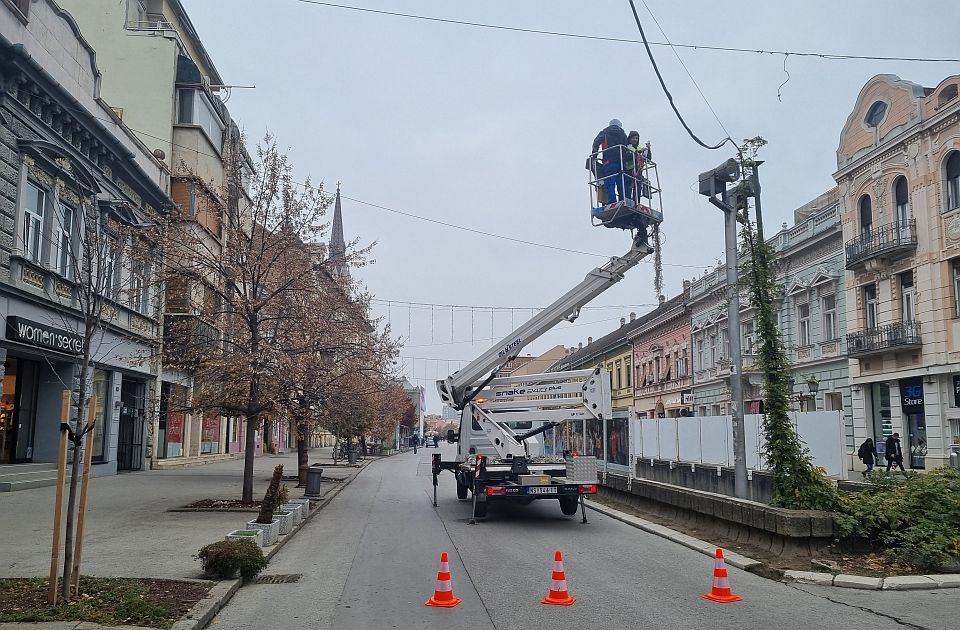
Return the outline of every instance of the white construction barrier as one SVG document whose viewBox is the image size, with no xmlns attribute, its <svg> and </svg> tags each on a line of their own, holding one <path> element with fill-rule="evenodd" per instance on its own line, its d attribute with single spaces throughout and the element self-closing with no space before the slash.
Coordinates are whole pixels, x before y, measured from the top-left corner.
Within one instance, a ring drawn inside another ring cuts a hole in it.
<svg viewBox="0 0 960 630">
<path fill-rule="evenodd" d="M 636 457 L 713 465 L 732 466 L 734 462 L 732 424 L 730 415 L 631 420 L 632 453 Z M 842 413 L 838 411 L 791 412 L 790 417 L 803 443 L 809 450 L 813 463 L 824 469 L 829 476 L 843 479 L 847 478 L 844 447 L 844 429 Z M 750 414 L 745 417 L 746 464 L 749 469 L 765 470 L 765 463 L 763 456 L 765 444 L 762 433 L 763 415 Z"/>
</svg>

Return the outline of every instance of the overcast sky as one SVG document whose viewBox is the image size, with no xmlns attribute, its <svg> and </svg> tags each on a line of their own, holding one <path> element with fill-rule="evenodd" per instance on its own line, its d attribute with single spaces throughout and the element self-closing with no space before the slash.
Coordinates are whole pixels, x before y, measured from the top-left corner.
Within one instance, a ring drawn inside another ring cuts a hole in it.
<svg viewBox="0 0 960 630">
<path fill-rule="evenodd" d="M 253 141 L 269 130 L 291 154 L 299 177 L 321 181 L 332 191 L 339 180 L 345 196 L 434 219 L 525 240 L 609 256 L 625 253 L 630 243 L 625 232 L 591 227 L 584 161 L 594 135 L 614 116 L 652 142 L 663 189 L 665 294 L 670 298 L 722 255 L 722 216 L 696 193 L 697 174 L 732 156 L 731 150 L 707 151 L 693 144 L 671 112 L 641 45 L 510 32 L 387 16 L 283 0 L 183 0 L 225 83 L 256 86 L 256 90 L 234 90 L 227 106 Z M 532 315 L 530 310 L 497 311 L 492 322 L 489 307 L 544 307 L 577 283 L 604 258 L 541 248 L 461 231 L 345 200 L 343 221 L 347 240 L 376 241 L 375 264 L 355 272 L 379 301 L 374 308 L 404 340 L 405 375 L 427 388 L 428 412 L 441 412 L 433 382 L 478 355 Z M 680 49 L 676 50 L 734 140 L 760 135 L 771 143 L 763 151 L 764 214 L 769 233 L 792 218 L 792 210 L 832 187 L 839 133 L 863 84 L 875 74 L 888 73 L 931 87 L 960 69 L 957 64 L 835 60 L 789 56 L 783 71 L 784 56 Z M 862 0 L 759 3 L 647 0 L 647 5 L 672 43 L 901 57 L 959 57 L 955 28 L 960 22 L 960 2 Z M 352 6 L 533 29 L 636 39 L 638 35 L 627 0 L 487 0 L 483 2 L 342 0 Z M 651 264 L 642 264 L 592 305 L 614 307 L 585 310 L 576 324 L 563 324 L 525 349 L 536 355 L 556 344 L 574 345 L 610 332 L 632 310 L 642 315 L 656 303 Z M 677 105 L 697 134 L 712 144 L 726 135 L 669 47 L 655 46 L 654 53 Z M 642 1 L 637 3 L 649 40 L 665 41 Z M 471 306 L 466 308 L 408 306 L 408 302 Z"/>
</svg>

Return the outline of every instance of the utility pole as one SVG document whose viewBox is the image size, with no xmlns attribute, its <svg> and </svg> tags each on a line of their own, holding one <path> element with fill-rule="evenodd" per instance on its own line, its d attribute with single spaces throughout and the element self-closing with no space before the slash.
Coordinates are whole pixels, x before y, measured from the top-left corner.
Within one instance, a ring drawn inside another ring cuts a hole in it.
<svg viewBox="0 0 960 630">
<path fill-rule="evenodd" d="M 714 169 L 701 174 L 699 178 L 699 192 L 724 213 L 727 289 L 729 298 L 727 308 L 728 337 L 732 364 L 730 376 L 731 404 L 735 478 L 735 497 L 744 499 L 748 498 L 742 380 L 742 356 L 740 338 L 739 309 L 737 228 L 737 209 L 729 204 L 728 184 L 740 178 L 740 168 L 736 160 L 730 159 Z M 722 195 L 719 201 L 716 197 L 718 192 Z"/>
</svg>

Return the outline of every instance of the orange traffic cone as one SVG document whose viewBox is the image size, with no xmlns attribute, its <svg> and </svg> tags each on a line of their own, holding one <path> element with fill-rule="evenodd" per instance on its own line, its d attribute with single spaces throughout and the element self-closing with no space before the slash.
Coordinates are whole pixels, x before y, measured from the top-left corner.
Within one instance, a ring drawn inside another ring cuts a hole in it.
<svg viewBox="0 0 960 630">
<path fill-rule="evenodd" d="M 715 565 L 711 592 L 702 595 L 703 598 L 716 602 L 723 603 L 730 603 L 743 600 L 740 596 L 733 594 L 730 585 L 722 549 L 718 548 L 716 551 Z"/>
<path fill-rule="evenodd" d="M 567 587 L 561 552 L 558 549 L 555 553 L 554 566 L 552 574 L 552 584 L 548 596 L 541 601 L 545 604 L 569 606 L 577 600 L 567 592 Z"/>
<path fill-rule="evenodd" d="M 442 552 L 437 577 L 437 582 L 434 595 L 424 603 L 428 606 L 452 608 L 462 601 L 454 596 L 452 586 L 447 552 Z"/>
</svg>

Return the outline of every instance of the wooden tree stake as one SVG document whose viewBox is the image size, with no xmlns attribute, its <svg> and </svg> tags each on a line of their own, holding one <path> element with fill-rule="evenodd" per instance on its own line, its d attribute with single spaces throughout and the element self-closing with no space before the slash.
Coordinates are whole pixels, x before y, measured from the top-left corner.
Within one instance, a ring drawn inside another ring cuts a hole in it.
<svg viewBox="0 0 960 630">
<path fill-rule="evenodd" d="M 52 540 L 51 562 L 48 589 L 48 603 L 52 606 L 57 605 L 57 586 L 63 500 L 66 465 L 67 441 L 71 400 L 71 390 L 64 390 L 62 397 L 60 435 L 58 450 L 56 493 Z"/>
<path fill-rule="evenodd" d="M 73 589 L 78 593 L 79 589 L 80 567 L 83 542 L 87 497 L 92 457 L 93 426 L 95 422 L 96 394 L 90 396 L 88 412 L 87 429 L 85 443 L 83 473 L 78 512 L 78 516 L 72 574 Z"/>
</svg>

